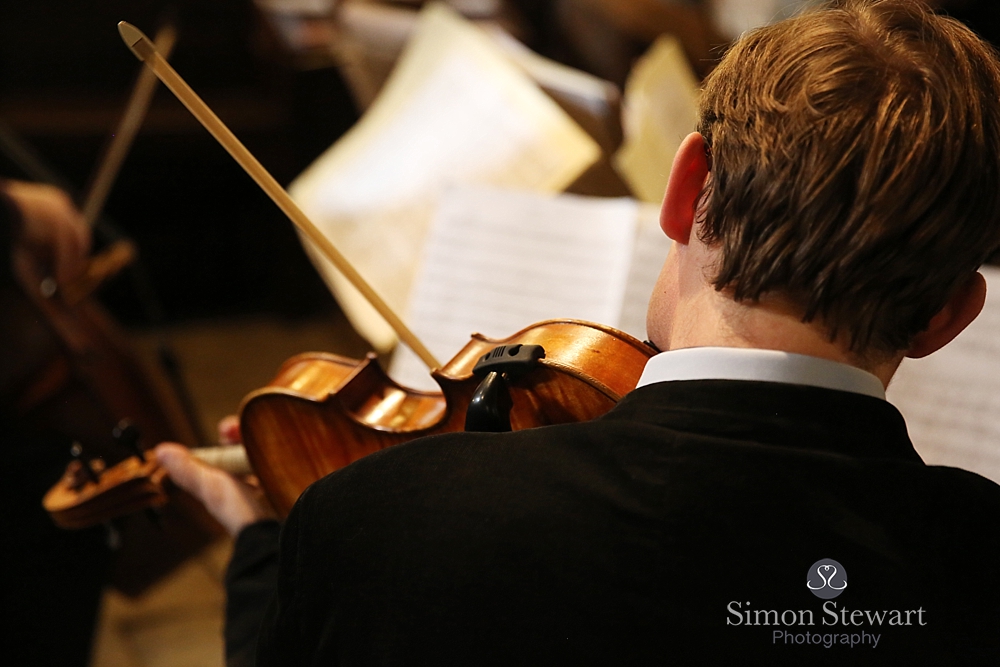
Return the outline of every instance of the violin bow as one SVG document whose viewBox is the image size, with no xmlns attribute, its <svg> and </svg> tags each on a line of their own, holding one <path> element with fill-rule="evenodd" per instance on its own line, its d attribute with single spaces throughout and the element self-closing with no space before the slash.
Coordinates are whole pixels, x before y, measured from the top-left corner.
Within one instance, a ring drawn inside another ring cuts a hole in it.
<svg viewBox="0 0 1000 667">
<path fill-rule="evenodd" d="M 123 40 L 136 57 L 145 64 L 229 153 L 305 236 L 310 239 L 344 276 L 368 301 L 394 330 L 399 338 L 432 370 L 439 368 L 440 364 L 431 353 L 361 275 L 305 214 L 291 197 L 158 52 L 154 43 L 136 27 L 122 20 L 117 27 Z"/>
<path fill-rule="evenodd" d="M 147 114 L 158 81 L 155 75 L 149 68 L 143 67 L 138 76 L 125 111 L 116 128 L 111 141 L 95 173 L 81 209 L 87 225 L 92 226 L 103 209 L 112 186 Z M 155 47 L 164 59 L 169 58 L 176 42 L 177 32 L 173 24 L 169 23 L 158 30 L 155 39 Z"/>
</svg>

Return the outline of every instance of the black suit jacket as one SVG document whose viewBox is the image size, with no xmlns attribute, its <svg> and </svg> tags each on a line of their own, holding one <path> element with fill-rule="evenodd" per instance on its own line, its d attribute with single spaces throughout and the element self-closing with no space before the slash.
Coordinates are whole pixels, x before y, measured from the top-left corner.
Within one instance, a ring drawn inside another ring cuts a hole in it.
<svg viewBox="0 0 1000 667">
<path fill-rule="evenodd" d="M 815 388 L 759 382 L 688 381 L 660 383 L 633 391 L 608 415 L 592 422 L 501 434 L 453 434 L 419 440 L 371 455 L 316 483 L 303 494 L 283 528 L 277 593 L 260 632 L 259 665 L 772 664 L 996 664 L 1000 631 L 1000 487 L 970 472 L 924 465 L 908 440 L 902 417 L 889 403 L 865 396 Z M 805 585 L 820 559 L 834 559 L 846 573 L 848 586 L 835 599 L 821 600 Z"/>
</svg>

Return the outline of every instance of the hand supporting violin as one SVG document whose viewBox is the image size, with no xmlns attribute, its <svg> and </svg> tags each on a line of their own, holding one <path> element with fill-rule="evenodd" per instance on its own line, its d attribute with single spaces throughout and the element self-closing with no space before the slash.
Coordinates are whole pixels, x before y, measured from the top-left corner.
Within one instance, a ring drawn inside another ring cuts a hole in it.
<svg viewBox="0 0 1000 667">
<path fill-rule="evenodd" d="M 20 214 L 20 223 L 14 236 L 14 251 L 26 253 L 39 264 L 50 268 L 59 285 L 67 284 L 82 273 L 86 267 L 91 241 L 91 235 L 82 215 L 66 192 L 51 185 L 14 180 L 0 181 L 0 191 Z"/>
<path fill-rule="evenodd" d="M 202 503 L 211 515 L 234 537 L 245 527 L 260 520 L 276 518 L 276 514 L 267 502 L 254 477 L 241 478 L 202 462 L 192 456 L 187 447 L 174 443 L 162 443 L 153 450 L 157 462 L 168 474 L 174 484 L 188 492 Z"/>
<path fill-rule="evenodd" d="M 239 419 L 238 415 L 232 414 L 221 419 L 217 425 L 218 444 L 223 445 L 229 445 L 242 444 L 243 440 L 241 435 Z"/>
</svg>

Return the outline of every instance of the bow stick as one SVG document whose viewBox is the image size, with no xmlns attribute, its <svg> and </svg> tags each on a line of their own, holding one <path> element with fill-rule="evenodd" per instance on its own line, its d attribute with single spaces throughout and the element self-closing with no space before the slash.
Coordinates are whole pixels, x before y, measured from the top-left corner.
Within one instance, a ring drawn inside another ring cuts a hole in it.
<svg viewBox="0 0 1000 667">
<path fill-rule="evenodd" d="M 155 75 L 148 68 L 142 67 L 124 113 L 98 166 L 81 208 L 84 221 L 88 228 L 93 228 L 103 209 L 113 184 L 148 111 L 157 82 Z M 121 239 L 114 242 L 103 252 L 91 258 L 83 274 L 61 289 L 63 297 L 67 304 L 72 306 L 84 299 L 109 277 L 114 275 L 134 260 L 137 251 L 135 245 L 129 240 Z M 157 32 L 155 42 L 157 49 L 167 58 L 173 49 L 176 39 L 176 31 L 172 24 L 167 24 Z M 55 292 L 55 284 L 48 279 L 43 282 L 43 294 Z"/>
<path fill-rule="evenodd" d="M 111 188 L 148 111 L 158 81 L 155 75 L 149 68 L 142 67 L 135 84 L 128 104 L 102 160 L 96 171 L 82 207 L 82 212 L 88 227 L 93 225 L 103 208 Z M 168 23 L 158 31 L 155 40 L 155 47 L 164 59 L 169 58 L 176 41 L 176 30 L 173 25 Z"/>
<path fill-rule="evenodd" d="M 320 230 L 311 221 L 288 194 L 158 52 L 155 45 L 135 26 L 123 21 L 117 24 L 121 37 L 136 57 L 146 65 L 229 153 L 298 228 L 309 238 L 379 313 L 408 347 L 432 370 L 439 368 L 440 364 L 423 344 Z"/>
</svg>

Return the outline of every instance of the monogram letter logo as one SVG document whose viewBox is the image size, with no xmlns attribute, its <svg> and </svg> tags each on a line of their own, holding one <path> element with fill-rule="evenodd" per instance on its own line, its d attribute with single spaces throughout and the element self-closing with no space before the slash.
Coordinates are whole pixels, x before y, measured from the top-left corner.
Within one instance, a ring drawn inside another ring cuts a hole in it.
<svg viewBox="0 0 1000 667">
<path fill-rule="evenodd" d="M 812 565 L 808 572 L 806 586 L 816 597 L 826 600 L 836 598 L 847 588 L 847 578 L 846 569 L 837 561 L 830 559 L 821 559 Z"/>
</svg>

